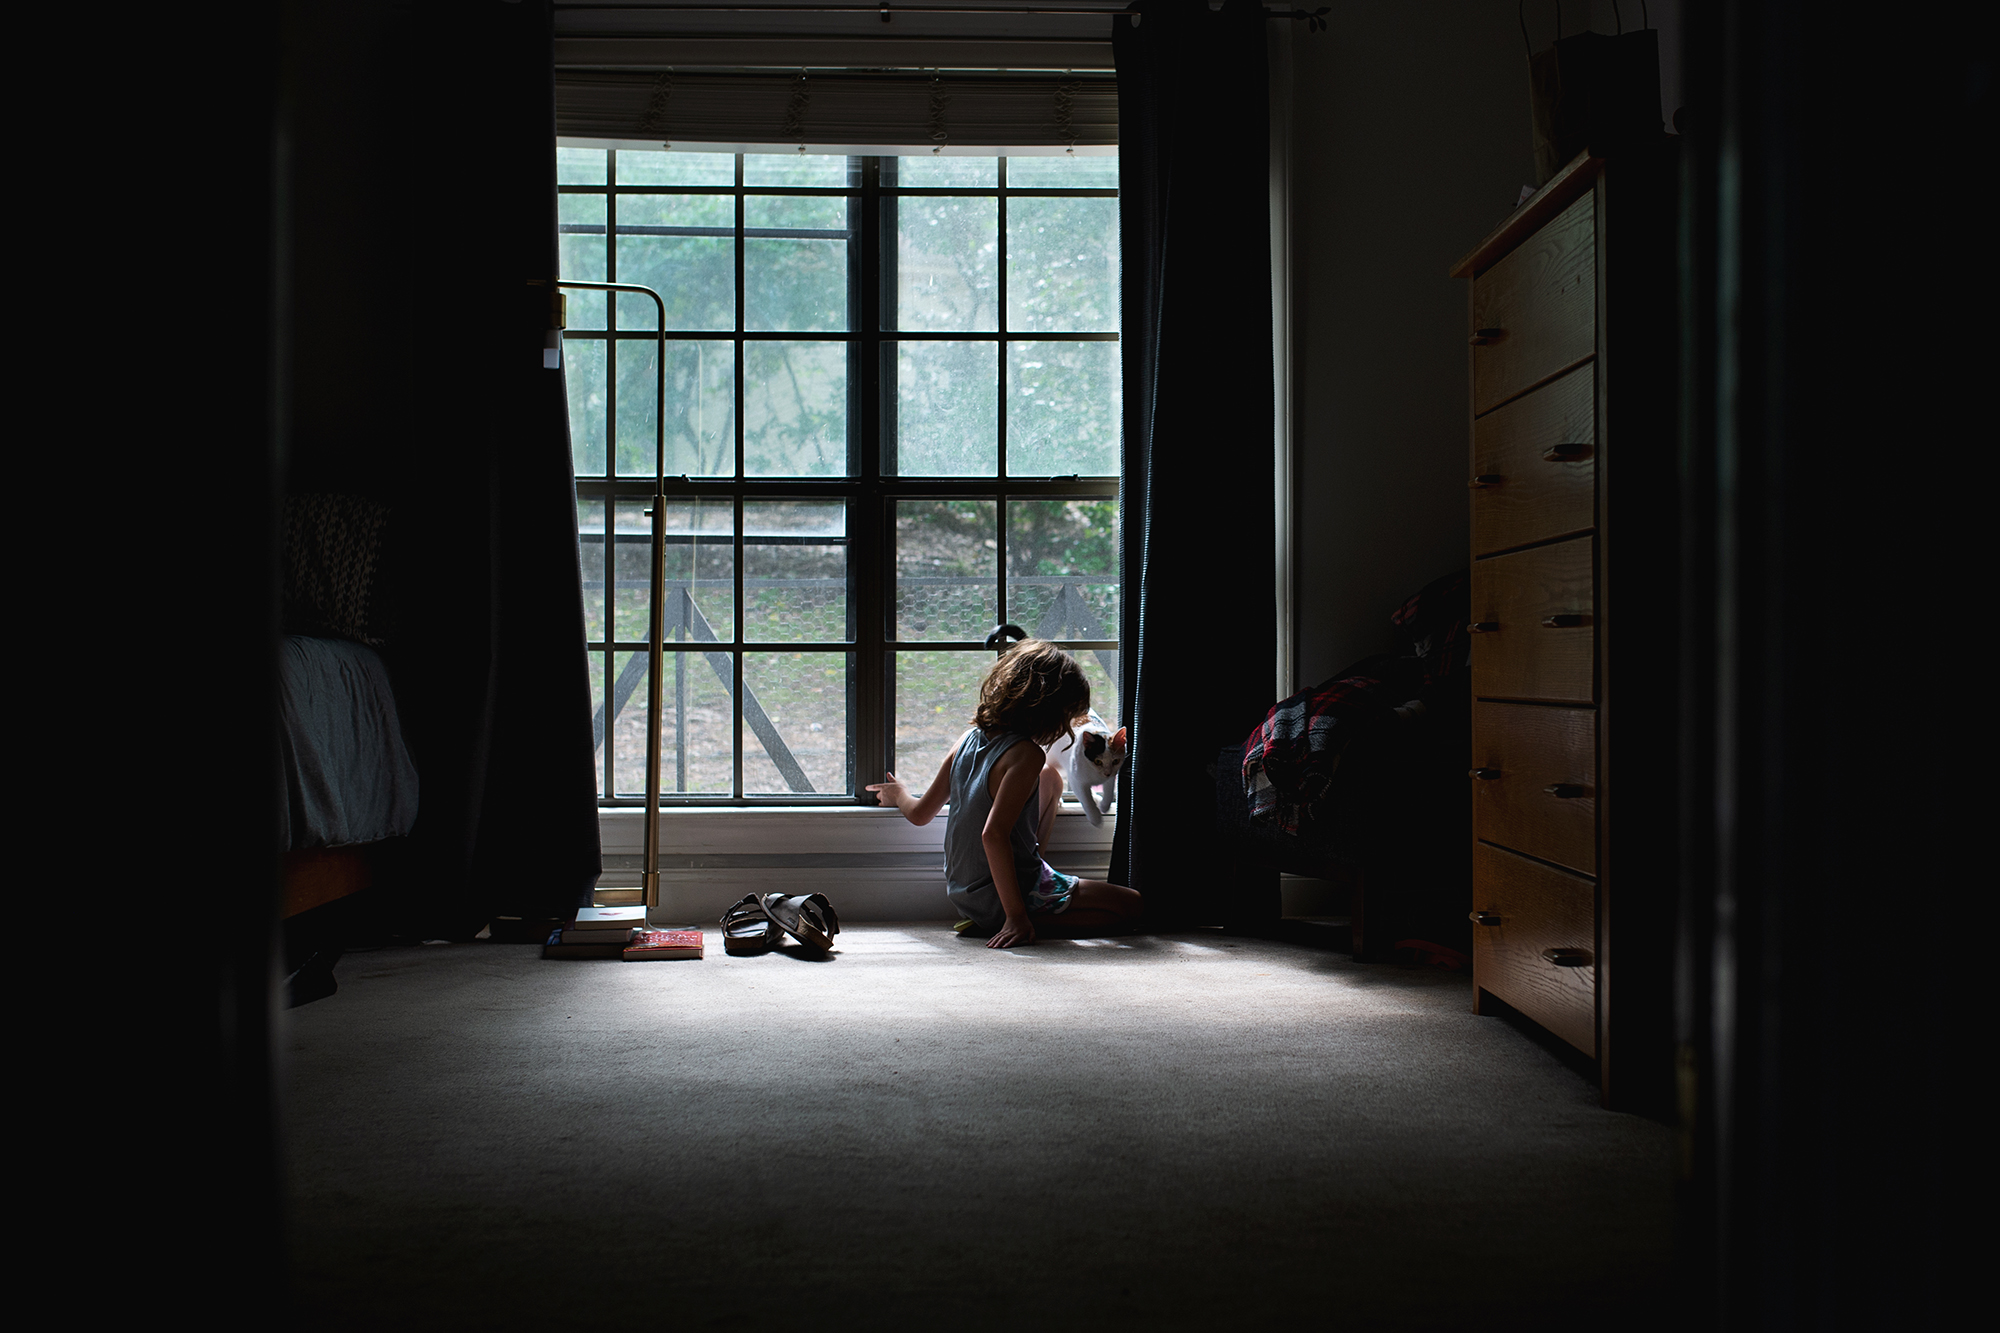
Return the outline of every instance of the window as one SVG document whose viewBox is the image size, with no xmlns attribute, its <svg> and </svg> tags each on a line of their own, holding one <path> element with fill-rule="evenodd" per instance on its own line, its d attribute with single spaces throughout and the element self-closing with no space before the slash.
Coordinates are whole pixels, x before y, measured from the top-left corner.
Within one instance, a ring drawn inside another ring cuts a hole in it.
<svg viewBox="0 0 2000 1333">
<path fill-rule="evenodd" d="M 991 630 L 1005 621 L 1072 647 L 1091 678 L 1097 711 L 1117 726 L 1118 549 L 1115 508 L 1120 421 L 1117 159 L 1109 157 L 863 157 L 643 151 L 568 145 L 558 150 L 562 278 L 646 284 L 666 300 L 664 449 L 669 492 L 661 790 L 672 802 L 847 801 L 886 767 L 920 786 L 969 720 Z M 656 307 L 646 296 L 569 291 L 565 343 L 602 800 L 635 804 L 644 793 L 650 521 L 659 348 Z"/>
</svg>

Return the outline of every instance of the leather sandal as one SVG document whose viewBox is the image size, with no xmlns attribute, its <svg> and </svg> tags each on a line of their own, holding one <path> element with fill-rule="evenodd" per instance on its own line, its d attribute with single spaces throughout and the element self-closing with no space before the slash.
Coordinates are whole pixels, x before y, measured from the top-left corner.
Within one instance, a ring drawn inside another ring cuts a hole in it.
<svg viewBox="0 0 2000 1333">
<path fill-rule="evenodd" d="M 778 922 L 769 915 L 758 895 L 749 894 L 731 907 L 721 918 L 725 953 L 734 956 L 754 955 L 766 952 L 780 942 L 783 933 Z"/>
<path fill-rule="evenodd" d="M 832 939 L 840 930 L 837 914 L 824 894 L 789 896 L 773 893 L 763 896 L 761 904 L 763 912 L 788 935 L 806 947 L 823 952 L 833 949 Z"/>
</svg>

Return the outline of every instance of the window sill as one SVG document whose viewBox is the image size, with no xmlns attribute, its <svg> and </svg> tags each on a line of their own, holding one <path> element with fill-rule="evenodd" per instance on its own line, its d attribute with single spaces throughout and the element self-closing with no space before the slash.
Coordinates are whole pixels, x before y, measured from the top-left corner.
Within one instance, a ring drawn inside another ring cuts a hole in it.
<svg viewBox="0 0 2000 1333">
<path fill-rule="evenodd" d="M 877 807 L 773 807 L 663 808 L 660 823 L 661 906 L 653 915 L 660 921 L 709 921 L 747 892 L 828 892 L 846 920 L 938 919 L 947 913 L 941 873 L 945 816 L 919 828 L 895 811 Z M 600 902 L 635 900 L 643 866 L 644 810 L 606 807 L 599 814 L 604 870 L 597 884 Z M 1093 827 L 1078 807 L 1066 805 L 1059 813 L 1044 854 L 1051 865 L 1070 873 L 1102 878 L 1108 866 L 1116 815 Z"/>
</svg>

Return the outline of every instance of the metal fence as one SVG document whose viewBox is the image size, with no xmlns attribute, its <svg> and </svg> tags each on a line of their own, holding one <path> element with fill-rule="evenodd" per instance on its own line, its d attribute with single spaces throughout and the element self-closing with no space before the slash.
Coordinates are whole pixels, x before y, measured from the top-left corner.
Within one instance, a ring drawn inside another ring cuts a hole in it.
<svg viewBox="0 0 2000 1333">
<path fill-rule="evenodd" d="M 663 638 L 667 643 L 708 644 L 716 648 L 696 651 L 734 702 L 733 644 L 725 646 L 696 602 L 696 589 L 734 590 L 739 584 L 735 578 L 669 580 L 663 589 Z M 1052 586 L 1057 589 L 1030 632 L 1033 637 L 1057 641 L 1103 642 L 1109 638 L 1084 589 L 1118 585 L 1116 575 L 1008 577 L 1008 587 Z M 742 719 L 793 794 L 815 794 L 817 790 L 754 691 L 745 681 L 741 703 Z M 612 684 L 593 721 L 594 744 L 599 750 L 645 676 L 649 660 L 644 652 L 633 652 Z M 984 576 L 924 576 L 898 578 L 898 587 L 966 588 L 992 592 L 997 580 Z M 794 590 L 816 587 L 847 589 L 845 578 L 745 578 L 740 583 L 746 593 L 760 588 Z M 688 687 L 677 653 L 672 709 L 676 737 L 687 736 Z M 608 589 L 604 581 L 584 580 L 585 591 L 606 590 L 607 628 L 617 590 L 648 590 L 648 580 L 616 579 Z M 1117 649 L 1089 648 L 1115 689 L 1119 683 Z M 676 744 L 674 791 L 687 790 L 687 745 Z M 958 647 L 954 644 L 907 641 L 893 645 L 908 650 Z M 602 535 L 587 534 L 586 542 L 602 542 Z M 782 651 L 783 643 L 767 646 Z"/>
</svg>

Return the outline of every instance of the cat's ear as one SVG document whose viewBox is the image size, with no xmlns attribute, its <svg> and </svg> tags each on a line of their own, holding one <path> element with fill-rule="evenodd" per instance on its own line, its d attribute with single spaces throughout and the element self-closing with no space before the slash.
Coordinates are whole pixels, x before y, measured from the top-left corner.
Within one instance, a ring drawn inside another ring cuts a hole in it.
<svg viewBox="0 0 2000 1333">
<path fill-rule="evenodd" d="M 1127 728 L 1122 726 L 1112 736 L 1109 743 L 1112 748 L 1120 748 L 1126 745 L 1128 737 Z"/>
</svg>

